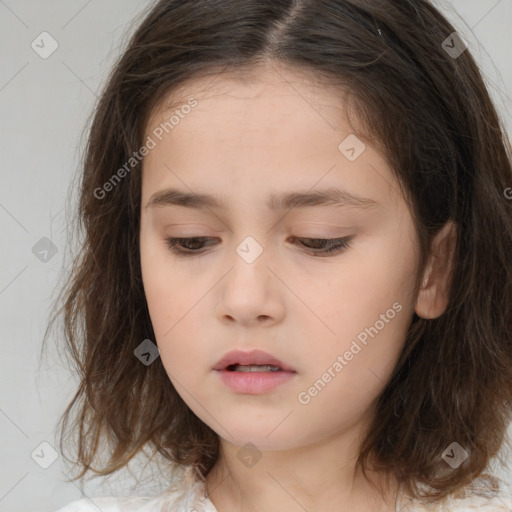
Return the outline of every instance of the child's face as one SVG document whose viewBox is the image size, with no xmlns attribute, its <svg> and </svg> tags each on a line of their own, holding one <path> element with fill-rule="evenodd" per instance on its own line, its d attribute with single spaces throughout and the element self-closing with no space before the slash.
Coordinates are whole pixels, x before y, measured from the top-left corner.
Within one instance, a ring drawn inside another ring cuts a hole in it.
<svg viewBox="0 0 512 512">
<path fill-rule="evenodd" d="M 205 93 L 199 88 L 210 80 L 192 83 L 182 96 L 184 106 L 191 95 L 199 102 L 194 108 L 177 108 L 181 115 L 161 109 L 151 119 L 146 132 L 157 144 L 144 159 L 140 240 L 143 282 L 161 359 L 173 385 L 193 412 L 228 442 L 243 445 L 249 441 L 262 448 L 285 449 L 310 444 L 350 429 L 355 433 L 371 415 L 373 403 L 385 386 L 402 349 L 415 306 L 414 286 L 417 270 L 417 238 L 410 213 L 392 173 L 382 156 L 370 145 L 352 162 L 337 148 L 353 131 L 344 116 L 343 104 L 333 91 L 313 87 L 298 75 L 280 69 L 281 76 L 272 70 L 258 73 L 259 80 L 248 86 L 219 75 Z M 261 349 L 296 370 L 291 379 L 267 392 L 254 394 L 237 392 L 225 385 L 214 365 L 229 351 Z M 270 196 L 299 192 L 316 192 L 329 188 L 342 190 L 377 202 L 363 208 L 327 204 L 270 210 L 265 204 Z M 170 187 L 185 193 L 208 194 L 225 203 L 225 207 L 146 206 L 154 194 Z M 165 239 L 169 237 L 212 237 L 202 244 L 191 240 L 182 250 L 196 250 L 200 255 L 180 256 L 172 252 Z M 347 249 L 315 257 L 330 245 L 301 239 L 353 237 Z M 174 114 L 175 127 L 159 140 L 154 131 Z M 341 149 L 355 148 L 354 157 L 361 148 L 349 139 Z"/>
</svg>

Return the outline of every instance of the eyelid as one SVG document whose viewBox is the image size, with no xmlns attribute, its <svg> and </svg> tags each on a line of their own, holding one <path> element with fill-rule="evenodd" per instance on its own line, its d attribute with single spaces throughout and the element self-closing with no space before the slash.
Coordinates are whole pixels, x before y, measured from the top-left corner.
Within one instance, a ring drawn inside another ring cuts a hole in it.
<svg viewBox="0 0 512 512">
<path fill-rule="evenodd" d="M 327 238 L 314 236 L 310 237 L 299 237 L 295 236 L 289 237 L 293 240 L 298 240 L 305 252 L 315 257 L 326 257 L 330 255 L 334 256 L 342 253 L 349 248 L 355 235 L 333 238 Z M 199 240 L 200 245 L 204 241 L 214 240 L 216 237 L 202 236 L 190 236 L 186 237 L 169 237 L 165 238 L 166 244 L 171 252 L 180 257 L 187 257 L 200 256 L 208 252 L 203 249 L 193 250 L 181 249 L 177 248 L 180 242 L 187 242 L 190 240 Z M 313 240 L 323 242 L 330 244 L 330 248 L 326 249 L 315 249 L 307 248 L 301 241 Z"/>
</svg>

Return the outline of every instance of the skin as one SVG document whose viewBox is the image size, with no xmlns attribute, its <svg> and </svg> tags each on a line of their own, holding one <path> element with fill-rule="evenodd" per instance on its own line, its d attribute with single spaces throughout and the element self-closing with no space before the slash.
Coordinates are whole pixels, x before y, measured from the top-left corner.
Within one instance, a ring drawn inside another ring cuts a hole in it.
<svg viewBox="0 0 512 512">
<path fill-rule="evenodd" d="M 199 103 L 143 160 L 140 249 L 144 288 L 161 360 L 172 384 L 193 412 L 220 436 L 222 454 L 207 478 L 207 491 L 218 511 L 339 511 L 342 503 L 346 511 L 393 510 L 396 482 L 391 475 L 373 475 L 374 481 L 384 486 L 383 497 L 354 469 L 360 443 L 374 412 L 375 402 L 386 385 L 402 349 L 413 312 L 432 319 L 444 312 L 454 230 L 448 224 L 436 239 L 419 294 L 413 294 L 418 268 L 417 238 L 410 213 L 389 164 L 368 140 L 364 152 L 354 161 L 349 161 L 337 147 L 355 128 L 348 122 L 346 106 L 335 90 L 313 84 L 307 75 L 274 65 L 259 69 L 253 80 L 240 81 L 228 74 L 192 81 L 172 98 L 176 106 L 193 95 Z M 296 369 L 293 380 L 267 393 L 255 395 L 237 393 L 226 387 L 212 368 L 225 353 L 235 349 L 262 349 Z M 270 193 L 315 190 L 331 186 L 377 201 L 378 207 L 362 209 L 334 206 L 313 206 L 271 212 L 264 204 Z M 402 308 L 307 405 L 299 403 L 297 394 L 308 390 L 365 329 L 373 325 L 396 302 Z M 146 206 L 154 193 L 169 188 L 217 195 L 226 200 L 226 209 L 193 209 L 180 206 Z M 291 237 L 330 239 L 354 235 L 349 248 L 319 257 Z M 170 236 L 181 237 L 205 236 L 214 238 L 195 257 L 178 256 L 167 247 L 165 239 Z M 256 239 L 264 252 L 250 265 L 235 250 L 248 235 Z M 241 462 L 237 452 L 250 441 L 261 457 L 252 468 Z M 155 110 L 148 123 L 146 135 L 172 115 L 164 104 Z"/>
</svg>

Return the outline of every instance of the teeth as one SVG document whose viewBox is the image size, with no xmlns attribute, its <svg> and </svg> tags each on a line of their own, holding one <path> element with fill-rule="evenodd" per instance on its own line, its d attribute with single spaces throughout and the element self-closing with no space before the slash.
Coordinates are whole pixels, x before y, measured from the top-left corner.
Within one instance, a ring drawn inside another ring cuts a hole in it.
<svg viewBox="0 0 512 512">
<path fill-rule="evenodd" d="M 240 365 L 238 364 L 233 366 L 233 371 L 252 372 L 273 372 L 282 370 L 279 367 L 270 365 Z"/>
</svg>

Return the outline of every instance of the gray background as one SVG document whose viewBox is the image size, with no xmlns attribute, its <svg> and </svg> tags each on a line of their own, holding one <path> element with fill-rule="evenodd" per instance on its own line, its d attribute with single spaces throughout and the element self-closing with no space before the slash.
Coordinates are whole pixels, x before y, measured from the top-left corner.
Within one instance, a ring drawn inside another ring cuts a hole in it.
<svg viewBox="0 0 512 512">
<path fill-rule="evenodd" d="M 70 259 L 65 243 L 66 212 L 65 205 L 71 181 L 78 169 L 84 140 L 83 130 L 96 99 L 129 28 L 149 2 L 140 0 L 58 0 L 46 1 L 24 0 L 0 0 L 0 51 L 2 65 L 0 69 L 0 145 L 1 153 L 0 224 L 2 239 L 0 258 L 0 307 L 2 356 L 0 360 L 0 512 L 49 512 L 83 496 L 158 492 L 166 479 L 141 470 L 138 462 L 113 478 L 92 480 L 81 491 L 77 484 L 64 481 L 69 472 L 58 450 L 56 423 L 75 390 L 76 379 L 62 358 L 52 352 L 40 362 L 41 343 L 58 280 L 65 279 Z M 455 0 L 436 2 L 464 37 L 480 65 L 507 130 L 512 133 L 512 30 L 512 0 Z M 45 30 L 59 43 L 57 50 L 44 60 L 30 45 Z M 46 262 L 36 257 L 32 247 L 40 248 L 49 242 L 40 240 L 45 237 L 51 240 L 57 251 L 48 253 Z M 57 458 L 46 470 L 39 465 L 51 462 L 52 446 Z M 134 477 L 143 474 L 143 483 L 136 489 Z M 512 475 L 499 473 L 511 481 Z"/>
</svg>

